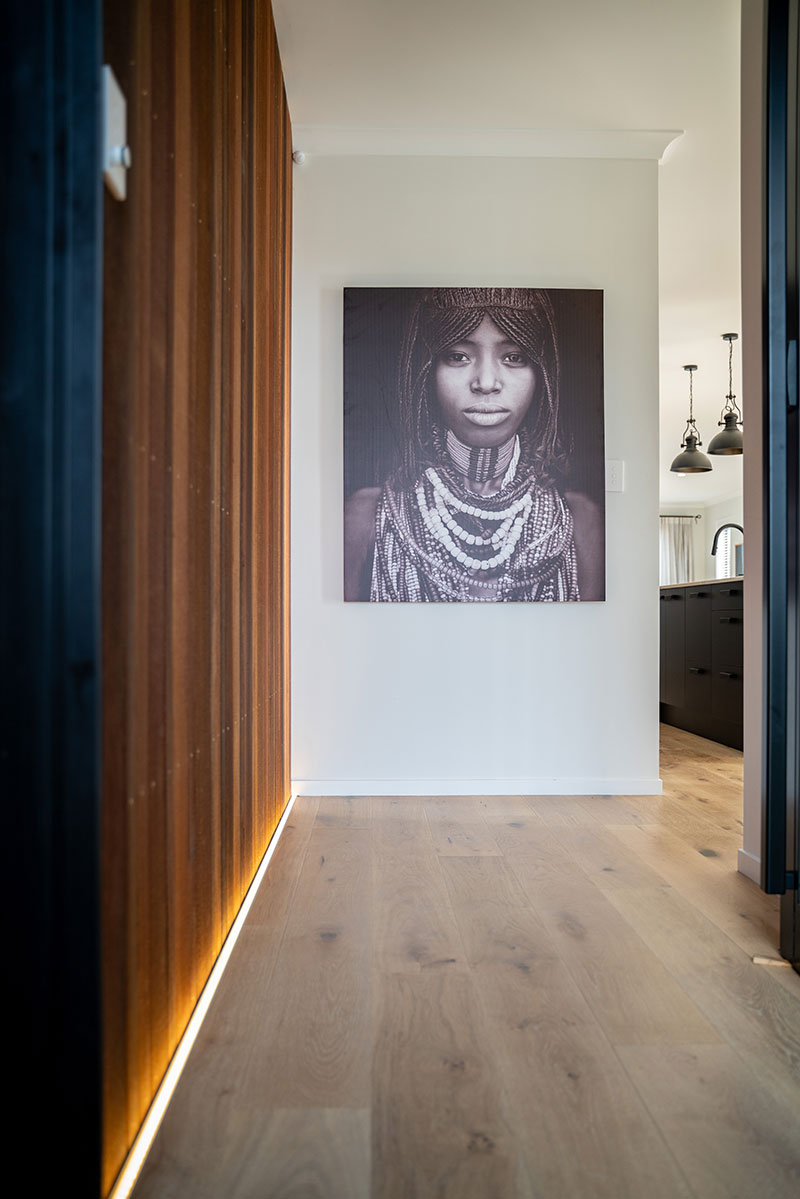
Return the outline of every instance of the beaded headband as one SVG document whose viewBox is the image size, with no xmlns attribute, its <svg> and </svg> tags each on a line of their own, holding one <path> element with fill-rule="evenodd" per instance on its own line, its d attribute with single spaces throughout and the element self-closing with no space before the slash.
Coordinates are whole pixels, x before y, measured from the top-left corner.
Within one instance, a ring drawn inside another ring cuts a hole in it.
<svg viewBox="0 0 800 1199">
<path fill-rule="evenodd" d="M 497 287 L 465 288 L 444 288 L 432 289 L 423 296 L 423 305 L 444 310 L 451 309 L 469 309 L 506 308 L 517 310 L 535 309 L 541 311 L 545 306 L 549 307 L 549 300 L 544 300 L 542 290 L 528 288 Z"/>
</svg>

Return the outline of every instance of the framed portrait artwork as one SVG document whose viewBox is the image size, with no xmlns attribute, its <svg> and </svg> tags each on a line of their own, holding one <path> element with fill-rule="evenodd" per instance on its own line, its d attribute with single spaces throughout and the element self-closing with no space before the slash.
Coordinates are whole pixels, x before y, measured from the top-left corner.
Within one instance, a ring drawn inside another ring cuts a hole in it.
<svg viewBox="0 0 800 1199">
<path fill-rule="evenodd" d="M 604 601 L 605 597 L 604 423 L 603 392 L 603 291 L 506 287 L 372 288 L 344 290 L 344 598 L 349 601 L 475 603 Z"/>
</svg>

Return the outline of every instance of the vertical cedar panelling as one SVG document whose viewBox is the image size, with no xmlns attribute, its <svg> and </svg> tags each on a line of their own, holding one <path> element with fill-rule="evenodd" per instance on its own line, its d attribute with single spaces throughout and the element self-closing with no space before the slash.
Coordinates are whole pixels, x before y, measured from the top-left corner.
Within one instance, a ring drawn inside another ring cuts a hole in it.
<svg viewBox="0 0 800 1199">
<path fill-rule="evenodd" d="M 127 97 L 133 162 L 125 204 L 106 199 L 104 334 L 103 627 L 104 669 L 103 933 L 104 937 L 104 1191 L 112 1185 L 288 798 L 288 408 L 291 137 L 271 10 L 263 0 L 220 0 L 215 5 L 182 0 L 107 0 L 105 51 Z"/>
</svg>

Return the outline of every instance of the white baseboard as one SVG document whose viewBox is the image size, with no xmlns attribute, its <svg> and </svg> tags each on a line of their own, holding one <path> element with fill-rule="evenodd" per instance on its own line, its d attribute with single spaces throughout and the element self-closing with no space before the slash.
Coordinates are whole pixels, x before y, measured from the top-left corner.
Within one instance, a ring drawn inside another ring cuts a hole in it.
<svg viewBox="0 0 800 1199">
<path fill-rule="evenodd" d="M 657 778 L 558 778 L 476 779 L 384 779 L 376 780 L 354 779 L 293 779 L 291 785 L 292 793 L 301 796 L 451 796 L 514 795 L 661 795 L 663 782 Z"/>
<path fill-rule="evenodd" d="M 761 867 L 761 858 L 741 848 L 738 851 L 738 871 L 756 883 L 760 885 Z"/>
</svg>

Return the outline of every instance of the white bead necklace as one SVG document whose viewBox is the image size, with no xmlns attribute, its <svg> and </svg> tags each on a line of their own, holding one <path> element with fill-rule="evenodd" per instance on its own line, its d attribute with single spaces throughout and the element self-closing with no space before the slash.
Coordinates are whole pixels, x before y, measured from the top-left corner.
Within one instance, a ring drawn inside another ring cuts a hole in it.
<svg viewBox="0 0 800 1199">
<path fill-rule="evenodd" d="M 454 542 L 437 508 L 429 508 L 423 487 L 420 483 L 415 490 L 419 509 L 428 530 L 437 541 L 442 544 L 454 560 L 468 569 L 484 571 L 497 568 L 505 563 L 514 551 L 522 533 L 532 502 L 528 493 L 513 506 L 514 512 L 513 522 L 502 542 L 502 548 L 491 558 L 477 559 L 470 556 Z"/>
<path fill-rule="evenodd" d="M 449 490 L 433 467 L 428 467 L 425 473 L 434 488 L 449 507 L 454 508 L 463 513 L 483 520 L 501 522 L 509 518 L 513 518 L 530 500 L 529 492 L 526 492 L 507 508 L 494 511 L 480 508 L 462 501 Z"/>
<path fill-rule="evenodd" d="M 513 521 L 513 517 L 509 517 L 488 537 L 483 537 L 465 530 L 455 519 L 447 508 L 441 495 L 435 491 L 434 498 L 436 509 L 444 523 L 452 533 L 467 544 L 481 546 L 491 545 L 496 548 L 501 544 Z"/>
</svg>

